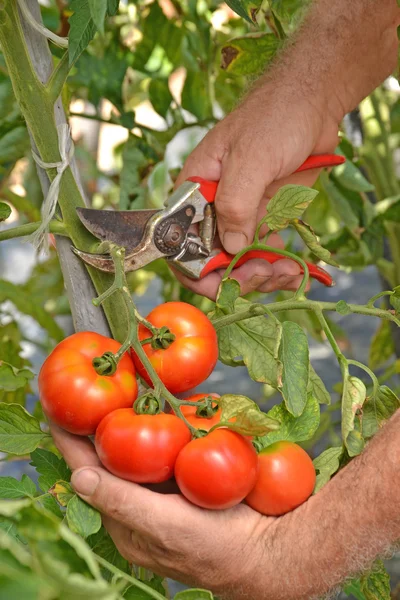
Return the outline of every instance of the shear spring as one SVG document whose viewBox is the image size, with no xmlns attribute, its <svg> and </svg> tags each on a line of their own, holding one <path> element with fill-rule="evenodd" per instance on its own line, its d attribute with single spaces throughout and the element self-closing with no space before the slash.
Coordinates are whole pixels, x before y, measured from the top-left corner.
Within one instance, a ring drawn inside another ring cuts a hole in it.
<svg viewBox="0 0 400 600">
<path fill-rule="evenodd" d="M 201 240 L 205 248 L 210 252 L 212 252 L 215 233 L 216 225 L 216 221 L 214 208 L 212 204 L 206 204 L 204 211 L 204 218 L 199 224 L 199 232 Z"/>
</svg>

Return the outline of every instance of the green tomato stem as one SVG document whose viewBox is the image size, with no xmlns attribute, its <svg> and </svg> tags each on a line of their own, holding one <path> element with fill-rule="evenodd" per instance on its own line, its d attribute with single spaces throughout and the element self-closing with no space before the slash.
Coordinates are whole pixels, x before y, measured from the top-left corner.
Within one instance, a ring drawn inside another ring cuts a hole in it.
<svg viewBox="0 0 400 600">
<path fill-rule="evenodd" d="M 146 595 L 155 600 L 165 600 L 165 597 L 155 590 L 144 583 L 121 570 L 110 563 L 105 559 L 101 557 L 95 553 L 93 553 L 96 560 L 99 564 L 105 568 L 110 572 L 127 581 L 139 589 L 143 591 Z"/>
<path fill-rule="evenodd" d="M 378 390 L 379 386 L 379 382 L 378 379 L 371 369 L 370 369 L 365 365 L 359 362 L 360 361 L 352 360 L 348 359 L 348 364 L 351 365 L 355 366 L 359 368 L 368 374 L 372 381 L 373 387 L 373 393 L 376 394 Z"/>
<path fill-rule="evenodd" d="M 366 307 L 374 307 L 374 303 L 379 299 L 382 297 L 387 296 L 391 296 L 393 293 L 393 291 L 383 291 L 381 292 L 376 294 L 367 302 Z"/>
<path fill-rule="evenodd" d="M 42 222 L 37 222 L 29 223 L 18 226 L 14 228 L 6 229 L 0 232 L 0 242 L 6 240 L 27 236 L 33 233 L 38 229 Z M 67 236 L 69 235 L 66 227 L 63 222 L 54 220 L 50 223 L 49 227 L 49 231 L 54 234 Z"/>
</svg>

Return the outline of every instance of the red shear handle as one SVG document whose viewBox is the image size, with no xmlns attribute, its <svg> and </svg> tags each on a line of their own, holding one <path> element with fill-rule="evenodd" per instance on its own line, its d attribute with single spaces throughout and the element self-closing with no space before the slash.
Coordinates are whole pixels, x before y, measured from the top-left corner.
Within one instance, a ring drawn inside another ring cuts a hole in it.
<svg viewBox="0 0 400 600">
<path fill-rule="evenodd" d="M 209 260 L 201 272 L 200 278 L 204 277 L 215 270 L 227 268 L 234 257 L 224 251 L 221 251 L 214 257 Z M 271 251 L 251 250 L 240 258 L 236 264 L 234 269 L 239 267 L 251 259 L 263 259 L 272 264 L 279 260 L 286 258 Z M 323 284 L 327 286 L 333 286 L 334 284 L 333 280 L 329 273 L 316 265 L 310 263 L 306 263 L 309 270 L 310 276 Z"/>
<path fill-rule="evenodd" d="M 295 172 L 296 173 L 303 171 L 317 168 L 332 167 L 345 163 L 345 157 L 341 155 L 331 154 L 322 154 L 320 155 L 313 155 L 307 158 L 305 161 Z M 207 202 L 212 203 L 214 202 L 216 195 L 218 186 L 218 182 L 205 180 L 199 177 L 192 177 L 188 180 L 196 183 L 200 183 L 200 191 Z"/>
</svg>

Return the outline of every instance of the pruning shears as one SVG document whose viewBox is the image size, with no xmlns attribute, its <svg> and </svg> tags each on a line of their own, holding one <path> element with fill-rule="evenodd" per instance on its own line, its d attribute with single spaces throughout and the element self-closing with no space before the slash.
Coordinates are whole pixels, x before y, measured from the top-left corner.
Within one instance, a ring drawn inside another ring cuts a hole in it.
<svg viewBox="0 0 400 600">
<path fill-rule="evenodd" d="M 77 208 L 78 216 L 86 228 L 96 237 L 104 242 L 114 243 L 125 248 L 125 259 L 124 268 L 126 272 L 137 270 L 160 258 L 166 259 L 171 266 L 176 268 L 192 279 L 201 279 L 213 271 L 226 268 L 234 257 L 220 248 L 213 248 L 217 224 L 214 203 L 218 187 L 218 182 L 193 177 L 186 181 L 169 196 L 164 204 L 164 209 L 117 211 Z M 345 162 L 345 157 L 334 154 L 311 155 L 296 171 L 296 173 L 311 169 L 336 166 Z M 106 272 L 114 272 L 114 263 L 112 257 L 106 254 L 91 254 L 73 248 L 74 252 L 87 264 Z M 285 257 L 272 251 L 250 250 L 236 263 L 235 269 L 251 259 L 264 259 L 271 264 Z M 329 273 L 317 265 L 307 263 L 311 277 L 328 286 L 334 285 Z M 198 224 L 198 234 L 188 231 L 193 224 Z"/>
</svg>

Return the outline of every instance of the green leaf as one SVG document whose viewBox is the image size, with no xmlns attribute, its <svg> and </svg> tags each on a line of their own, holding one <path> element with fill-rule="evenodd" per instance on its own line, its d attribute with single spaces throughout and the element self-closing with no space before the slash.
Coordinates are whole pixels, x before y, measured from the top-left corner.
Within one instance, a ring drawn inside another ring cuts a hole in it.
<svg viewBox="0 0 400 600">
<path fill-rule="evenodd" d="M 250 376 L 255 381 L 267 383 L 277 390 L 281 382 L 282 365 L 278 357 L 278 351 L 280 343 L 282 328 L 280 323 L 264 316 L 259 316 L 225 326 L 218 330 L 219 357 L 222 362 L 231 366 L 246 365 Z M 250 306 L 250 302 L 242 298 L 238 298 L 235 303 L 236 310 L 247 310 Z M 217 309 L 214 314 L 214 318 L 225 315 L 221 310 Z"/>
<path fill-rule="evenodd" d="M 390 322 L 386 320 L 382 320 L 377 330 L 372 339 L 369 352 L 369 365 L 372 370 L 376 369 L 385 363 L 391 357 L 395 350 L 390 324 Z"/>
<path fill-rule="evenodd" d="M 348 596 L 353 596 L 358 600 L 365 600 L 365 597 L 360 588 L 360 582 L 358 581 L 352 581 L 350 584 L 346 585 L 343 589 L 344 593 Z"/>
<path fill-rule="evenodd" d="M 12 499 L 24 497 L 31 497 L 35 496 L 36 492 L 36 487 L 33 481 L 24 473 L 20 481 L 12 477 L 0 477 L 0 499 Z"/>
<path fill-rule="evenodd" d="M 274 406 L 267 414 L 267 416 L 280 422 L 280 428 L 258 439 L 262 444 L 263 448 L 275 442 L 283 440 L 291 441 L 297 443 L 311 439 L 319 427 L 320 419 L 320 410 L 318 402 L 314 397 L 310 395 L 303 412 L 300 417 L 295 417 L 288 411 L 283 403 Z"/>
<path fill-rule="evenodd" d="M 341 447 L 333 447 L 326 450 L 313 461 L 314 466 L 317 471 L 316 484 L 314 489 L 314 493 L 317 493 L 331 478 L 334 473 L 336 473 L 340 465 L 340 459 L 343 453 L 343 448 Z"/>
<path fill-rule="evenodd" d="M 344 300 L 340 300 L 336 305 L 336 312 L 338 312 L 340 314 L 345 316 L 351 314 L 352 312 L 351 308 L 349 306 Z"/>
<path fill-rule="evenodd" d="M 338 165 L 334 170 L 334 177 L 343 187 L 356 192 L 370 192 L 375 190 L 375 187 L 366 179 L 362 173 L 350 160 L 346 160 L 342 165 Z"/>
<path fill-rule="evenodd" d="M 322 380 L 319 376 L 315 371 L 310 363 L 309 378 L 308 389 L 308 393 L 315 397 L 319 404 L 331 405 L 331 397 L 324 384 Z"/>
<path fill-rule="evenodd" d="M 0 280 L 0 303 L 8 300 L 12 302 L 18 310 L 25 314 L 32 316 L 50 335 L 55 341 L 61 341 L 64 337 L 64 332 L 49 313 L 40 305 L 33 301 L 32 297 L 26 292 L 24 290 L 23 286 L 14 284 L 4 280 Z"/>
<path fill-rule="evenodd" d="M 188 71 L 183 89 L 181 102 L 183 108 L 193 114 L 199 120 L 204 120 L 212 116 L 212 108 L 210 98 L 208 91 L 208 74 L 204 71 Z"/>
<path fill-rule="evenodd" d="M 0 222 L 5 221 L 10 215 L 12 211 L 11 212 L 11 208 L 7 203 L 1 202 L 0 203 Z"/>
<path fill-rule="evenodd" d="M 241 0 L 228 0 L 226 3 L 234 12 L 250 23 L 252 23 L 252 21 L 248 15 L 246 10 L 245 7 L 245 3 Z"/>
<path fill-rule="evenodd" d="M 138 146 L 138 141 L 133 135 L 129 135 L 128 139 L 124 146 L 122 154 L 123 164 L 122 170 L 120 176 L 120 210 L 126 210 L 132 208 L 132 202 L 138 208 L 137 203 L 143 201 L 145 191 L 141 183 L 141 171 L 148 163 L 143 153 Z"/>
<path fill-rule="evenodd" d="M 101 516 L 99 512 L 76 495 L 68 502 L 66 514 L 69 528 L 74 532 L 85 538 L 98 532 L 101 527 Z"/>
<path fill-rule="evenodd" d="M 191 589 L 180 592 L 174 596 L 174 600 L 213 600 L 214 597 L 210 591 L 199 589 Z"/>
<path fill-rule="evenodd" d="M 52 488 L 57 481 L 69 481 L 71 476 L 71 472 L 64 459 L 57 456 L 54 453 L 44 449 L 38 449 L 31 453 L 32 462 L 30 464 L 35 467 L 40 476 L 38 480 L 39 487 L 45 492 Z"/>
<path fill-rule="evenodd" d="M 359 378 L 352 376 L 347 376 L 343 382 L 342 405 L 342 435 L 343 441 L 347 449 L 349 456 L 355 456 L 361 453 L 364 447 L 364 440 L 358 426 L 360 420 L 356 421 L 356 416 L 360 416 L 366 397 L 366 389 L 365 385 Z"/>
<path fill-rule="evenodd" d="M 21 500 L 0 500 L 0 515 L 4 517 L 14 517 L 19 514 L 25 508 L 31 506 L 31 499 L 23 499 Z"/>
<path fill-rule="evenodd" d="M 400 286 L 396 286 L 394 289 L 393 293 L 390 297 L 390 302 L 391 306 L 395 309 L 396 313 L 400 313 Z"/>
<path fill-rule="evenodd" d="M 162 117 L 166 118 L 167 113 L 173 98 L 168 85 L 168 79 L 152 79 L 149 86 L 149 99 L 157 113 L 159 113 Z"/>
<path fill-rule="evenodd" d="M 288 226 L 290 221 L 301 216 L 304 211 L 317 195 L 319 191 L 303 186 L 289 184 L 282 187 L 279 190 L 268 203 L 267 214 L 265 221 L 269 228 L 275 230 L 281 230 Z"/>
<path fill-rule="evenodd" d="M 378 560 L 374 565 L 374 567 L 371 572 L 364 575 L 360 580 L 360 588 L 366 600 L 390 600 L 391 596 L 390 577 L 382 561 Z"/>
<path fill-rule="evenodd" d="M 279 422 L 262 412 L 256 403 L 244 396 L 229 394 L 225 394 L 218 400 L 218 404 L 222 407 L 221 423 L 227 424 L 229 420 L 229 428 L 243 435 L 247 435 L 262 436 L 279 427 Z"/>
<path fill-rule="evenodd" d="M 6 133 L 0 137 L 0 165 L 3 164 L 14 162 L 25 156 L 30 148 L 29 137 L 25 126 L 18 126 Z"/>
<path fill-rule="evenodd" d="M 91 11 L 88 0 L 71 0 L 69 7 L 73 12 L 73 13 L 69 19 L 70 28 L 69 35 L 69 62 L 71 66 L 86 48 L 93 38 L 96 32 L 96 26 L 91 16 Z M 94 4 L 96 0 L 92 0 Z"/>
<path fill-rule="evenodd" d="M 103 526 L 97 533 L 90 536 L 86 540 L 93 552 L 106 560 L 110 563 L 126 573 L 130 572 L 128 561 L 120 555 L 112 539 Z M 112 575 L 108 571 L 103 575 L 106 578 L 111 579 Z"/>
<path fill-rule="evenodd" d="M 70 483 L 63 481 L 57 481 L 49 490 L 49 492 L 53 497 L 60 505 L 64 507 L 68 505 L 69 501 L 76 495 Z"/>
<path fill-rule="evenodd" d="M 283 366 L 282 377 L 282 394 L 287 408 L 290 413 L 295 416 L 301 416 L 307 401 L 307 391 L 308 387 L 310 366 L 309 361 L 309 350 L 307 337 L 302 328 L 296 323 L 287 321 L 282 324 L 282 338 L 279 350 L 279 356 Z"/>
<path fill-rule="evenodd" d="M 290 21 L 297 13 L 307 9 L 307 8 L 311 0 L 269 0 L 269 4 L 272 10 L 281 20 L 286 21 Z"/>
<path fill-rule="evenodd" d="M 253 33 L 229 41 L 221 50 L 221 67 L 229 73 L 237 75 L 253 76 L 257 76 L 263 73 L 275 55 L 280 46 L 280 42 L 274 34 L 258 33 Z"/>
<path fill-rule="evenodd" d="M 21 406 L 17 404 L 12 404 L 0 403 L 0 451 L 20 455 L 28 454 L 37 448 L 37 447 L 44 439 L 49 437 L 49 434 L 43 432 L 40 428 L 40 423 Z"/>
<path fill-rule="evenodd" d="M 108 0 L 88 0 L 90 12 L 91 17 L 97 29 L 102 33 L 104 33 L 104 21 L 106 16 L 108 4 Z"/>
<path fill-rule="evenodd" d="M 368 439 L 372 437 L 396 411 L 400 406 L 400 400 L 396 394 L 389 388 L 383 385 L 378 387 L 375 393 L 374 390 L 371 395 L 366 401 L 363 408 L 362 427 L 363 438 Z"/>
<path fill-rule="evenodd" d="M 326 174 L 322 173 L 320 178 L 323 188 L 327 194 L 333 206 L 333 207 L 347 227 L 351 230 L 355 230 L 359 228 L 359 219 L 353 210 L 351 205 L 346 197 L 331 178 Z"/>
<path fill-rule="evenodd" d="M 324 248 L 320 243 L 312 228 L 306 223 L 298 219 L 293 221 L 294 227 L 307 246 L 315 256 L 326 263 L 331 265 L 335 267 L 339 266 L 337 262 L 331 257 L 330 251 Z"/>
<path fill-rule="evenodd" d="M 10 364 L 0 360 L 0 390 L 10 391 L 14 391 L 20 388 L 25 387 L 29 380 L 30 380 L 34 377 L 34 373 L 27 368 L 18 369 Z"/>
<path fill-rule="evenodd" d="M 235 303 L 240 296 L 240 284 L 234 279 L 229 278 L 222 281 L 217 295 L 216 302 L 217 307 L 230 313 L 235 312 Z"/>
</svg>

